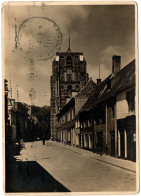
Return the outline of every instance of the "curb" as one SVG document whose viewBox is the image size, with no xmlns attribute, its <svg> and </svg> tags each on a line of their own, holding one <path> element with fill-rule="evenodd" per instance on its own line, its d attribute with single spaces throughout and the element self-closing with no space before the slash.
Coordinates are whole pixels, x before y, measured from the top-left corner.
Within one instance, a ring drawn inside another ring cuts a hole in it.
<svg viewBox="0 0 141 196">
<path fill-rule="evenodd" d="M 119 165 L 117 165 L 113 163 L 102 160 L 94 157 L 90 157 L 90 158 L 95 159 L 99 161 L 103 162 L 116 167 L 126 170 L 131 172 L 136 173 L 136 171 L 125 167 L 123 167 Z"/>
<path fill-rule="evenodd" d="M 89 155 L 85 155 L 84 152 L 79 153 L 79 151 L 78 153 L 75 149 L 71 149 L 67 148 L 67 149 L 80 154 L 88 157 L 94 159 L 108 164 L 122 169 L 129 171 L 133 173 L 137 173 L 135 172 L 137 171 L 129 168 L 126 168 L 126 167 L 115 164 L 101 159 L 94 157 L 93 157 Z M 60 144 L 60 146 L 62 147 L 66 147 L 64 146 L 69 147 L 71 147 L 66 145 L 62 145 L 61 144 L 62 144 L 64 143 L 58 143 L 57 141 L 57 144 Z"/>
</svg>

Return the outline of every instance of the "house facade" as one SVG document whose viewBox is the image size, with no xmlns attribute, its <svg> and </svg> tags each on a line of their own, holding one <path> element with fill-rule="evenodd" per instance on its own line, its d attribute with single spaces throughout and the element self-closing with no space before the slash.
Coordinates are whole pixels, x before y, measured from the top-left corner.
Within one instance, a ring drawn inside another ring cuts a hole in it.
<svg viewBox="0 0 141 196">
<path fill-rule="evenodd" d="M 28 122 L 28 107 L 24 104 L 20 102 L 15 102 L 15 100 L 13 99 L 9 99 L 8 102 L 8 111 L 10 126 L 12 130 L 12 138 L 14 142 L 17 142 L 24 146 L 24 141 L 27 141 L 27 137 L 29 137 Z"/>
<path fill-rule="evenodd" d="M 90 79 L 84 87 L 78 92 L 76 96 L 72 97 L 68 103 L 61 109 L 57 115 L 58 124 L 57 129 L 57 141 L 60 141 L 64 143 L 69 144 L 73 146 L 80 147 L 80 135 L 79 122 L 75 117 L 78 113 L 82 107 L 86 102 L 91 93 L 95 87 L 97 85 L 92 81 L 91 77 Z"/>
<path fill-rule="evenodd" d="M 78 147 L 98 153 L 100 152 L 107 155 L 129 160 L 136 161 L 136 112 L 135 108 L 136 104 L 135 102 L 136 98 L 135 79 L 135 59 L 123 68 L 121 69 L 121 56 L 113 56 L 112 61 L 112 73 L 103 81 L 98 80 L 98 82 L 89 95 L 85 97 L 86 89 L 84 92 L 83 96 L 76 96 L 71 99 L 60 111 L 57 115 L 58 120 L 57 133 L 58 142 L 59 141 Z M 77 111 L 77 106 L 79 108 Z"/>
<path fill-rule="evenodd" d="M 116 157 L 121 158 L 128 159 L 136 162 L 136 122 L 135 99 L 136 95 L 135 86 L 135 61 L 133 61 L 126 66 L 120 70 L 120 56 L 113 56 L 113 71 L 111 75 L 107 77 L 104 81 L 99 84 L 94 91 L 79 113 L 76 118 L 80 121 L 81 143 L 81 148 L 83 148 L 97 152 L 97 147 L 101 148 L 102 153 Z"/>
</svg>

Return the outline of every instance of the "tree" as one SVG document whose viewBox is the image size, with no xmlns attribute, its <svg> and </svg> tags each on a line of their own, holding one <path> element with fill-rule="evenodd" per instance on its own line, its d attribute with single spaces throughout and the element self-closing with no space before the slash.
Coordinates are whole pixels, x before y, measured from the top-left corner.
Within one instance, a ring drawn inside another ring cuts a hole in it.
<svg viewBox="0 0 141 196">
<path fill-rule="evenodd" d="M 50 133 L 50 106 L 45 106 L 41 107 L 37 106 L 32 106 L 31 111 L 32 117 L 36 117 L 36 123 L 34 120 L 34 126 L 35 136 L 38 137 L 42 138 L 43 135 L 45 135 L 46 139 L 50 139 L 51 134 Z"/>
</svg>

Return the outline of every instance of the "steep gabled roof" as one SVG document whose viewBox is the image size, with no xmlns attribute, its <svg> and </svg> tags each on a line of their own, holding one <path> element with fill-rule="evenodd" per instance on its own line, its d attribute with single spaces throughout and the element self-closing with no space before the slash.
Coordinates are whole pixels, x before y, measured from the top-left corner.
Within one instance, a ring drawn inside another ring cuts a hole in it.
<svg viewBox="0 0 141 196">
<path fill-rule="evenodd" d="M 71 98 L 67 104 L 63 107 L 57 115 L 58 117 L 60 113 L 64 113 L 67 108 L 68 108 L 75 103 L 75 98 L 88 98 L 89 97 L 96 86 L 96 85 L 92 79 L 89 79 L 89 80 L 83 88 L 78 92 L 76 96 Z"/>
<path fill-rule="evenodd" d="M 102 102 L 108 99 L 113 96 L 118 92 L 130 86 L 135 84 L 135 60 L 134 60 L 131 62 L 117 73 L 116 75 L 112 74 L 108 76 L 105 80 L 98 85 L 97 86 L 92 93 L 92 94 L 82 108 L 79 113 L 79 114 L 82 112 L 87 111 L 93 108 L 97 104 Z M 111 88 L 109 88 L 108 90 L 107 85 L 109 83 L 111 84 Z"/>
<path fill-rule="evenodd" d="M 96 86 L 96 85 L 92 79 L 89 79 L 89 80 L 83 88 L 79 91 L 75 97 L 89 97 Z"/>
<path fill-rule="evenodd" d="M 103 94 L 106 90 L 107 88 L 107 83 L 109 80 L 111 76 L 111 75 L 107 77 L 104 81 L 97 85 L 91 94 L 91 95 L 80 111 L 79 113 L 81 113 L 83 111 L 87 111 L 91 109 L 92 107 L 93 109 L 93 107 L 98 100 Z"/>
</svg>

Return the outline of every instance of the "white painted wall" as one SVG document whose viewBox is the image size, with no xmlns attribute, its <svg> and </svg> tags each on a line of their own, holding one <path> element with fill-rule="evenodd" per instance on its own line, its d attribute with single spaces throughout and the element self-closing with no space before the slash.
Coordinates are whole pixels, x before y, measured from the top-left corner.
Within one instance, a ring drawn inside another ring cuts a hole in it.
<svg viewBox="0 0 141 196">
<path fill-rule="evenodd" d="M 121 93 L 117 95 L 116 100 L 117 98 L 117 119 L 125 118 L 128 114 L 128 103 L 126 99 L 126 91 L 122 92 Z"/>
</svg>

